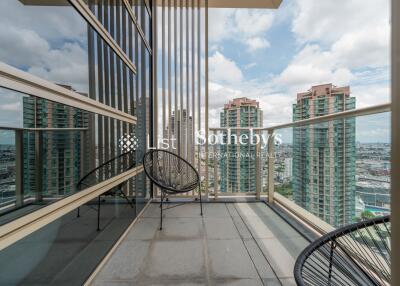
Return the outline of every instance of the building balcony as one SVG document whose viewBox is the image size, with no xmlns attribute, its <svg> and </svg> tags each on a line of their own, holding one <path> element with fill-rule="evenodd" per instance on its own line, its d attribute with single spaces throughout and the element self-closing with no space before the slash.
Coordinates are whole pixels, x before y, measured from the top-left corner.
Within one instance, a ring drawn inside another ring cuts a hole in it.
<svg viewBox="0 0 400 286">
<path fill-rule="evenodd" d="M 244 203 L 206 203 L 203 217 L 199 217 L 199 208 L 197 204 L 188 204 L 170 209 L 166 211 L 163 230 L 159 231 L 159 204 L 150 204 L 126 234 L 104 264 L 92 278 L 92 285 L 112 285 L 120 283 L 139 285 L 281 285 L 295 285 L 292 270 L 297 256 L 309 242 L 264 202 Z"/>
</svg>

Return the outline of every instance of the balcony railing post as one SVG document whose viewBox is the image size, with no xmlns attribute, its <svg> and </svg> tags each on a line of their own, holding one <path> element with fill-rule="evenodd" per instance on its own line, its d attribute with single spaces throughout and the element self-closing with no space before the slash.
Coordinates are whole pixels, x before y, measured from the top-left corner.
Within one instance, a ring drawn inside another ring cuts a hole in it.
<svg viewBox="0 0 400 286">
<path fill-rule="evenodd" d="M 259 139 L 256 145 L 256 156 L 255 160 L 256 176 L 256 199 L 259 200 L 260 200 L 261 188 L 261 138 Z M 261 131 L 256 131 L 258 136 L 261 137 Z"/>
<path fill-rule="evenodd" d="M 23 193 L 23 165 L 24 167 L 23 160 L 23 130 L 16 130 L 15 133 L 15 185 L 16 207 L 19 207 L 23 205 L 24 194 Z"/>
<path fill-rule="evenodd" d="M 273 204 L 274 200 L 274 135 L 274 130 L 272 129 L 268 131 L 269 138 L 268 136 L 268 202 Z"/>
<path fill-rule="evenodd" d="M 213 170 L 214 184 L 213 189 L 214 187 L 214 199 L 217 199 L 218 197 L 218 162 L 216 158 L 217 152 L 217 144 L 214 144 L 217 142 L 214 142 L 213 147 Z M 213 130 L 214 138 L 216 138 L 217 132 L 218 131 Z"/>
</svg>

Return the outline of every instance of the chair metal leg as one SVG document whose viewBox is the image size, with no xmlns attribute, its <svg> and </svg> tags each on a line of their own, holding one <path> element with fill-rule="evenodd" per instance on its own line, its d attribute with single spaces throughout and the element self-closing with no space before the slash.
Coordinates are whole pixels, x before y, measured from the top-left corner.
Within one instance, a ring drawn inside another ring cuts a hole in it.
<svg viewBox="0 0 400 286">
<path fill-rule="evenodd" d="M 134 208 L 133 202 L 129 200 L 129 199 L 125 193 L 124 193 L 122 189 L 119 189 L 121 196 L 130 204 L 131 208 Z"/>
<path fill-rule="evenodd" d="M 97 231 L 100 231 L 100 207 L 101 199 L 100 197 L 102 196 L 98 196 L 98 207 L 97 222 Z"/>
<path fill-rule="evenodd" d="M 163 192 L 161 189 L 161 197 L 160 212 L 160 230 L 162 230 L 163 216 Z"/>
<path fill-rule="evenodd" d="M 200 201 L 201 215 L 202 217 L 203 215 L 202 200 L 201 192 L 200 185 L 199 187 L 199 191 Z"/>
<path fill-rule="evenodd" d="M 77 212 L 77 218 L 81 217 L 80 216 L 80 207 L 78 207 Z"/>
</svg>

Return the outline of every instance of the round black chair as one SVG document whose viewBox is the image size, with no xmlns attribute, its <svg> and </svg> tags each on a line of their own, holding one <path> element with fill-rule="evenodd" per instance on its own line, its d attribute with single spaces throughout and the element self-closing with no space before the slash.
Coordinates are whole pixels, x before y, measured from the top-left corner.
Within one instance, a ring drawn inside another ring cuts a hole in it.
<svg viewBox="0 0 400 286">
<path fill-rule="evenodd" d="M 154 149 L 149 151 L 144 155 L 143 160 L 144 171 L 152 183 L 159 187 L 161 191 L 160 216 L 160 231 L 162 228 L 163 202 L 166 194 L 177 194 L 186 193 L 192 191 L 198 187 L 200 183 L 199 174 L 189 162 L 172 152 L 166 150 Z M 201 217 L 203 215 L 201 193 L 199 189 Z"/>
<path fill-rule="evenodd" d="M 79 191 L 89 187 L 93 186 L 131 169 L 136 165 L 134 159 L 135 155 L 131 152 L 126 152 L 115 157 L 101 164 L 89 172 L 80 179 L 77 184 L 77 190 Z M 123 185 L 127 183 L 126 181 L 98 196 L 97 205 L 97 209 L 95 209 L 97 212 L 97 230 L 100 230 L 100 211 L 101 197 L 107 196 L 120 197 L 126 200 L 126 201 L 133 209 L 134 207 L 133 199 L 132 202 L 123 191 Z M 77 217 L 80 217 L 80 207 L 78 207 L 77 212 Z"/>
<path fill-rule="evenodd" d="M 299 256 L 296 261 L 294 269 L 294 276 L 298 286 L 324 286 L 326 285 L 363 286 L 390 285 L 391 277 L 391 246 L 390 242 L 391 232 L 390 216 L 384 216 L 375 218 L 344 226 L 324 235 L 309 245 Z"/>
</svg>

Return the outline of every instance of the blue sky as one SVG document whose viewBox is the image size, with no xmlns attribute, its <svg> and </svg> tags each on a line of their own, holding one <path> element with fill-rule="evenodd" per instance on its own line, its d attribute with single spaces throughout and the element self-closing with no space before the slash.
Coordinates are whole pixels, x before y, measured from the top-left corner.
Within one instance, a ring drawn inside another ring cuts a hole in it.
<svg viewBox="0 0 400 286">
<path fill-rule="evenodd" d="M 295 101 L 296 93 L 308 90 L 312 85 L 331 82 L 336 85 L 350 85 L 352 93 L 356 98 L 357 107 L 364 107 L 390 101 L 389 76 L 389 51 L 390 13 L 389 0 L 284 0 L 278 10 L 210 9 L 209 30 L 210 98 L 210 127 L 219 126 L 219 113 L 224 103 L 235 97 L 244 96 L 258 100 L 264 112 L 264 126 L 290 122 L 292 118 L 292 105 Z M 35 7 L 23 6 L 19 1 L 2 0 L 0 7 L 0 61 L 25 70 L 49 81 L 69 84 L 79 91 L 87 91 L 88 84 L 86 23 L 72 7 Z M 390 136 L 389 115 L 361 119 L 357 121 L 357 140 L 364 142 L 388 141 Z M 21 127 L 21 95 L 2 89 L 0 93 L 0 124 Z"/>
<path fill-rule="evenodd" d="M 292 116 L 292 104 L 295 103 L 296 93 L 306 91 L 313 85 L 329 83 L 339 86 L 349 85 L 352 93 L 356 98 L 356 106 L 360 108 L 390 101 L 389 77 L 390 65 L 389 51 L 390 29 L 390 9 L 388 0 L 283 0 L 281 7 L 276 10 L 254 10 L 210 9 L 210 108 L 210 126 L 219 126 L 218 115 L 224 102 L 238 96 L 246 96 L 258 100 L 264 112 L 264 126 L 269 126 L 290 121 Z M 378 141 L 387 142 L 390 138 L 389 115 L 383 115 L 357 120 L 357 140 L 365 142 Z"/>
</svg>

